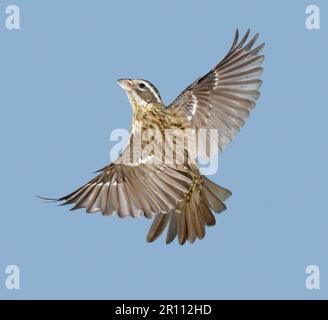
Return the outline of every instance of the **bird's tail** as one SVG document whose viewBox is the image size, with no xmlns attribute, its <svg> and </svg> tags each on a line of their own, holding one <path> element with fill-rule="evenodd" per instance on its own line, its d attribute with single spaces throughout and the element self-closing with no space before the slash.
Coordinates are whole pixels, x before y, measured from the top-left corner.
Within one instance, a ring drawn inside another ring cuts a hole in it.
<svg viewBox="0 0 328 320">
<path fill-rule="evenodd" d="M 231 195 L 230 191 L 216 184 L 205 177 L 203 177 L 203 182 L 200 190 L 194 191 L 189 199 L 182 208 L 178 208 L 167 214 L 157 214 L 152 224 L 147 236 L 147 241 L 151 242 L 157 239 L 168 225 L 168 230 L 166 240 L 167 245 L 174 240 L 177 235 L 180 244 L 183 245 L 187 240 L 192 244 L 197 238 L 202 239 L 205 235 L 205 226 L 213 226 L 216 222 L 212 211 L 219 213 L 225 210 L 226 206 L 223 202 L 228 199 Z"/>
</svg>

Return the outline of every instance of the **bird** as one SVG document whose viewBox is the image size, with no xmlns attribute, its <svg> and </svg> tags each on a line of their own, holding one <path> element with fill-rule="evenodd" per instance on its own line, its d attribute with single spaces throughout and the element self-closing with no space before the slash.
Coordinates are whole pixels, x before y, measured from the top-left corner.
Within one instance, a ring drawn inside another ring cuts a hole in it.
<svg viewBox="0 0 328 320">
<path fill-rule="evenodd" d="M 166 241 L 167 245 L 177 238 L 179 244 L 194 243 L 196 239 L 204 239 L 206 228 L 216 224 L 215 213 L 220 213 L 226 210 L 225 201 L 233 194 L 229 190 L 215 183 L 200 172 L 197 160 L 197 154 L 191 153 L 184 143 L 178 143 L 179 136 L 171 140 L 165 136 L 165 132 L 175 130 L 192 132 L 189 137 L 202 130 L 217 130 L 217 153 L 222 153 L 225 148 L 234 138 L 243 126 L 260 95 L 261 79 L 264 57 L 261 53 L 265 43 L 254 46 L 260 36 L 257 32 L 251 39 L 249 29 L 240 40 L 238 28 L 230 49 L 224 58 L 207 73 L 192 83 L 169 105 L 164 104 L 159 91 L 152 83 L 146 80 L 125 78 L 117 81 L 126 93 L 133 112 L 129 144 L 117 159 L 96 172 L 96 176 L 81 187 L 69 194 L 59 198 L 42 198 L 51 201 L 57 201 L 64 205 L 74 205 L 71 210 L 84 208 L 88 213 L 100 212 L 108 217 L 115 213 L 121 218 L 131 217 L 136 218 L 143 216 L 153 220 L 146 239 L 149 242 L 154 242 L 167 228 Z M 174 153 L 172 161 L 166 161 L 165 156 L 170 152 Z M 207 147 L 210 143 L 211 135 L 206 135 L 205 141 Z M 169 141 L 167 150 L 163 151 L 164 142 Z M 210 150 L 206 147 L 204 152 L 212 156 Z M 176 161 L 181 154 L 184 160 Z M 154 134 L 146 133 L 150 131 Z"/>
</svg>

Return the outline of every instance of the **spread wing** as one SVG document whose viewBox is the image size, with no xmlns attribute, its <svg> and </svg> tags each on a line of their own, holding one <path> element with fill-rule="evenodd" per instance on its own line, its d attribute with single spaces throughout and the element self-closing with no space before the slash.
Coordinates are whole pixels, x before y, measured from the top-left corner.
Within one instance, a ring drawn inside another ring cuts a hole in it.
<svg viewBox="0 0 328 320">
<path fill-rule="evenodd" d="M 265 57 L 259 54 L 264 47 L 264 43 L 254 48 L 253 47 L 258 37 L 257 33 L 248 43 L 247 41 L 250 31 L 248 30 L 242 39 L 238 42 L 239 34 L 237 29 L 232 46 L 225 58 L 208 73 L 185 89 L 167 109 L 172 114 L 184 117 L 191 123 L 193 128 L 197 130 L 202 128 L 218 130 L 218 151 L 222 152 L 227 144 L 231 142 L 244 124 L 250 113 L 251 109 L 255 107 L 256 102 L 260 95 L 259 90 L 262 83 L 260 79 L 262 71 L 261 65 Z M 207 133 L 206 146 L 207 155 L 210 155 L 209 146 L 209 133 Z"/>
<path fill-rule="evenodd" d="M 76 204 L 71 210 L 86 208 L 86 211 L 90 213 L 100 211 L 105 215 L 110 215 L 115 211 L 121 219 L 128 216 L 139 217 L 143 214 L 150 219 L 153 214 L 162 213 L 167 213 L 177 207 L 179 201 L 183 199 L 184 195 L 188 190 L 192 180 L 190 172 L 183 168 L 173 168 L 163 163 L 153 162 L 151 158 L 137 162 L 130 163 L 126 161 L 129 150 L 128 146 L 120 158 L 113 163 L 100 170 L 98 175 L 93 179 L 77 190 L 66 196 L 54 200 L 59 201 L 63 201 L 63 205 L 70 204 Z"/>
</svg>

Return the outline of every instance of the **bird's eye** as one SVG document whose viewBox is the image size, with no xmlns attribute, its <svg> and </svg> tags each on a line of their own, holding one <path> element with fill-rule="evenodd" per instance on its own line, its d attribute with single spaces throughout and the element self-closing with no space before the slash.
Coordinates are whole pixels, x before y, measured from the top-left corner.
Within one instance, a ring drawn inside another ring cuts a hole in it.
<svg viewBox="0 0 328 320">
<path fill-rule="evenodd" d="M 140 89 L 145 89 L 146 87 L 144 83 L 140 83 L 139 86 Z"/>
</svg>

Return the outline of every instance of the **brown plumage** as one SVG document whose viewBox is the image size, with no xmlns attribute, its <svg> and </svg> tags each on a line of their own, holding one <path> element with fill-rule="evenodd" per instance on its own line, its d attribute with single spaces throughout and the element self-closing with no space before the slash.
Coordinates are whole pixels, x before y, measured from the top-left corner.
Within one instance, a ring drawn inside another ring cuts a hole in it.
<svg viewBox="0 0 328 320">
<path fill-rule="evenodd" d="M 238 30 L 231 48 L 225 58 L 208 73 L 185 89 L 172 104 L 165 108 L 157 89 L 146 80 L 121 79 L 119 83 L 127 93 L 133 110 L 130 143 L 119 158 L 111 164 L 102 169 L 96 177 L 74 192 L 57 200 L 67 204 L 75 204 L 71 210 L 84 208 L 91 213 L 100 211 L 105 215 L 111 215 L 114 211 L 122 218 L 129 216 L 136 218 L 142 215 L 148 218 L 155 217 L 147 236 L 147 241 L 151 242 L 158 238 L 166 227 L 168 228 L 166 243 L 170 243 L 177 237 L 180 244 L 205 237 L 205 227 L 215 225 L 215 218 L 212 212 L 220 213 L 226 209 L 224 202 L 230 197 L 231 192 L 219 186 L 200 174 L 197 165 L 197 155 L 191 154 L 187 147 L 177 148 L 181 143 L 178 135 L 171 141 L 166 134 L 167 130 L 179 130 L 183 132 L 190 130 L 194 134 L 201 129 L 216 129 L 218 133 L 218 152 L 222 152 L 224 148 L 234 137 L 244 124 L 259 97 L 261 67 L 264 57 L 259 54 L 265 44 L 253 48 L 258 37 L 257 33 L 248 43 L 249 30 L 238 43 Z M 211 137 L 207 133 L 205 150 L 207 155 L 213 155 L 209 147 Z M 170 152 L 174 155 L 171 162 L 166 162 L 166 157 Z M 183 162 L 176 161 L 183 156 Z M 163 143 L 167 147 L 163 152 Z"/>
</svg>

